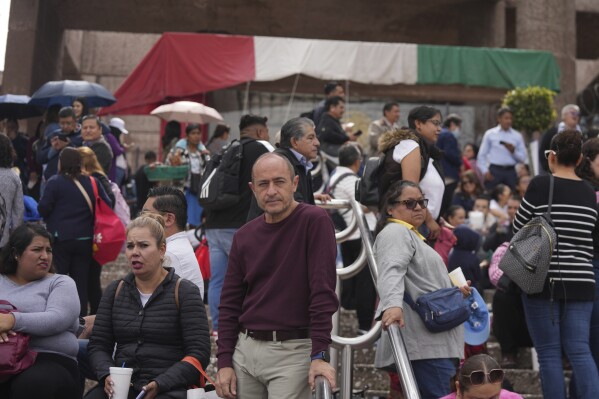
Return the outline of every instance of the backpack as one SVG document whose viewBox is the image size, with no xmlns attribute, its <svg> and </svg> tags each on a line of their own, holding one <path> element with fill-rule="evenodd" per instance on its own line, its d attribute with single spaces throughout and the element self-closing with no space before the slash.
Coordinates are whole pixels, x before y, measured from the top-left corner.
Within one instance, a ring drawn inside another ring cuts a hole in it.
<svg viewBox="0 0 599 399">
<path fill-rule="evenodd" d="M 348 212 L 351 212 L 351 209 L 345 209 L 341 212 L 338 210 L 329 210 L 328 213 L 332 220 L 336 230 L 341 231 L 345 230 L 348 227 L 343 216 Z M 352 173 L 343 173 L 332 185 L 325 187 L 324 193 L 333 196 L 332 193 L 335 188 L 341 181 L 347 177 L 355 175 Z"/>
<path fill-rule="evenodd" d="M 115 198 L 114 211 L 118 217 L 125 227 L 129 224 L 131 220 L 130 213 L 130 208 L 122 194 L 122 193 L 117 184 L 113 182 L 110 182 L 112 192 Z"/>
<path fill-rule="evenodd" d="M 401 169 L 401 164 L 397 163 L 397 170 L 392 180 L 385 184 L 383 177 L 385 173 L 385 166 L 387 157 L 392 157 L 393 153 L 393 147 L 383 155 L 378 157 L 370 157 L 366 162 L 362 177 L 356 181 L 355 199 L 363 205 L 369 207 L 378 209 L 380 205 L 380 192 L 387 190 L 390 184 L 402 178 Z M 424 141 L 421 139 L 418 140 L 421 156 L 421 164 L 420 181 L 425 175 L 429 165 L 429 161 L 428 150 Z M 383 184 L 387 187 L 382 187 Z"/>
<path fill-rule="evenodd" d="M 373 175 L 379 174 L 382 169 L 382 164 L 385 157 L 370 157 L 365 164 L 362 176 L 355 183 L 355 199 L 364 206 L 371 207 L 379 207 L 379 202 L 378 186 Z"/>
<path fill-rule="evenodd" d="M 510 241 L 508 248 L 499 264 L 499 268 L 526 294 L 535 294 L 543 291 L 547 274 L 549 269 L 553 253 L 557 247 L 557 236 L 551 216 L 554 186 L 554 176 L 550 174 L 549 196 L 546 214 L 533 218 L 516 233 Z"/>
<path fill-rule="evenodd" d="M 199 204 L 205 209 L 210 210 L 219 210 L 229 208 L 239 202 L 240 198 L 240 172 L 243 155 L 243 143 L 239 140 L 233 140 L 230 144 L 223 148 L 222 154 L 217 154 L 210 158 L 200 182 L 200 191 L 198 195 Z"/>
</svg>

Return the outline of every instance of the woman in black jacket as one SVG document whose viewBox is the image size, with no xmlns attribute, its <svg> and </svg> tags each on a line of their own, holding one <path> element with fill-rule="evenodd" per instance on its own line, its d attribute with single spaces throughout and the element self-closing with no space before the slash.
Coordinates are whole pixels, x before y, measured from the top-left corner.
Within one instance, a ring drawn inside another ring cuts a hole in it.
<svg viewBox="0 0 599 399">
<path fill-rule="evenodd" d="M 166 249 L 164 221 L 159 215 L 143 215 L 128 224 L 126 256 L 132 271 L 123 279 L 112 283 L 107 289 L 101 301 L 88 348 L 90 360 L 100 382 L 86 397 L 94 399 L 104 399 L 112 395 L 112 381 L 109 375 L 109 367 L 122 366 L 134 369 L 128 398 L 135 398 L 142 390 L 146 391 L 145 398 L 185 398 L 187 388 L 200 381 L 200 371 L 191 363 L 200 362 L 204 370 L 209 363 L 210 351 L 210 341 L 207 318 L 199 289 L 189 281 L 178 277 L 172 269 L 162 267 Z"/>
</svg>

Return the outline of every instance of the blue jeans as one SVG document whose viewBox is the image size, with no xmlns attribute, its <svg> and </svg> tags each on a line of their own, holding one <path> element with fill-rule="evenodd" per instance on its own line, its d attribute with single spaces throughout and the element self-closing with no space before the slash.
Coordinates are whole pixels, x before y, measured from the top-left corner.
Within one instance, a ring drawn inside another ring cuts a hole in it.
<svg viewBox="0 0 599 399">
<path fill-rule="evenodd" d="M 418 388 L 422 399 L 437 399 L 450 394 L 450 380 L 456 373 L 456 359 L 443 358 L 441 359 L 435 359 L 415 360 L 411 362 Z"/>
<path fill-rule="evenodd" d="M 599 367 L 599 259 L 594 259 L 593 262 L 595 277 L 595 299 L 593 305 L 593 309 L 591 318 L 590 335 L 590 346 L 592 355 L 595 361 L 596 366 Z"/>
<path fill-rule="evenodd" d="M 228 263 L 229 254 L 232 244 L 233 236 L 237 229 L 206 229 L 206 237 L 209 245 L 211 276 L 208 294 L 208 300 L 212 322 L 212 327 L 213 331 L 218 331 L 218 321 L 220 298 Z"/>
<path fill-rule="evenodd" d="M 545 299 L 532 299 L 523 293 L 522 300 L 526 319 L 530 334 L 537 352 L 539 361 L 542 390 L 545 399 L 566 399 L 566 393 L 562 362 L 562 349 L 567 356 L 576 377 L 576 390 L 579 396 L 585 398 L 599 398 L 599 378 L 598 371 L 590 351 L 589 341 L 591 316 L 593 305 L 593 301 L 570 301 L 565 303 L 560 301 L 552 303 Z"/>
</svg>

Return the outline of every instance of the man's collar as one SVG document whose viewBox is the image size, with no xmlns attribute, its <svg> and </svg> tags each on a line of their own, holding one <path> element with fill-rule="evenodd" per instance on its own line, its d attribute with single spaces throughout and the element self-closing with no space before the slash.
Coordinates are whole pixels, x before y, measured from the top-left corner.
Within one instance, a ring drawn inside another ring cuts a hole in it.
<svg viewBox="0 0 599 399">
<path fill-rule="evenodd" d="M 305 167 L 307 173 L 309 171 L 313 168 L 313 164 L 304 156 L 292 148 L 288 148 L 300 163 L 301 165 Z"/>
<path fill-rule="evenodd" d="M 166 238 L 166 243 L 171 242 L 177 239 L 183 238 L 187 238 L 187 234 L 185 231 L 181 231 L 167 237 Z"/>
<path fill-rule="evenodd" d="M 382 119 L 383 123 L 384 124 L 392 128 L 396 126 L 396 123 L 391 123 L 384 115 Z"/>
</svg>

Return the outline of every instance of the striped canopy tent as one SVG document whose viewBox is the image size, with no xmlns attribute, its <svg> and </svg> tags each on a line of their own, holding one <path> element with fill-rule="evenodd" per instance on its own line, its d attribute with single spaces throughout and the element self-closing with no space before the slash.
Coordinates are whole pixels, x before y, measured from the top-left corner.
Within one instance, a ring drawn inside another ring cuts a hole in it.
<svg viewBox="0 0 599 399">
<path fill-rule="evenodd" d="M 165 33 L 115 93 L 117 103 L 101 110 L 101 114 L 147 114 L 159 105 L 179 100 L 197 100 L 206 92 L 232 87 L 247 82 L 265 82 L 303 75 L 316 79 L 347 81 L 365 85 L 406 85 L 410 86 L 453 85 L 501 89 L 505 90 L 536 85 L 559 91 L 560 71 L 553 54 L 545 51 L 424 45 L 408 44 L 245 36 L 180 33 Z"/>
</svg>

